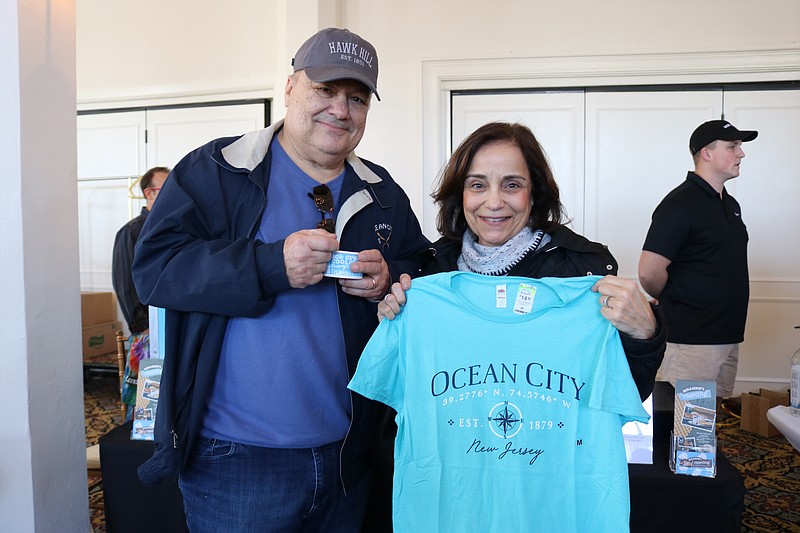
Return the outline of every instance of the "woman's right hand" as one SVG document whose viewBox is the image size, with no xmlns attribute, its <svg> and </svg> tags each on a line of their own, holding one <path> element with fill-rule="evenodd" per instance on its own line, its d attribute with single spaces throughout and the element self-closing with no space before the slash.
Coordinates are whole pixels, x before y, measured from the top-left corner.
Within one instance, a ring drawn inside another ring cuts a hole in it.
<svg viewBox="0 0 800 533">
<path fill-rule="evenodd" d="M 401 274 L 399 281 L 392 284 L 390 291 L 378 305 L 378 320 L 380 321 L 386 318 L 393 320 L 401 311 L 406 302 L 406 298 L 405 291 L 409 290 L 411 286 L 411 277 L 407 274 Z"/>
</svg>

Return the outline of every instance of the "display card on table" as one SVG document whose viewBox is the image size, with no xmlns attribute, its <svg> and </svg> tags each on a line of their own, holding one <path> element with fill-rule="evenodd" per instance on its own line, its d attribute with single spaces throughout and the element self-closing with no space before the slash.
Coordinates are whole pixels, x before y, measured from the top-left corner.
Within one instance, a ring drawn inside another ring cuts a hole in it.
<svg viewBox="0 0 800 533">
<path fill-rule="evenodd" d="M 131 435 L 131 440 L 153 440 L 157 405 L 160 391 L 160 385 L 163 363 L 163 359 L 150 359 L 142 359 L 140 363 L 136 401 L 133 414 L 133 423 Z"/>
<path fill-rule="evenodd" d="M 716 384 L 712 381 L 699 381 L 677 380 L 675 387 L 675 399 L 674 424 L 671 443 L 670 466 L 675 473 L 689 475 L 707 477 L 716 477 Z"/>
</svg>

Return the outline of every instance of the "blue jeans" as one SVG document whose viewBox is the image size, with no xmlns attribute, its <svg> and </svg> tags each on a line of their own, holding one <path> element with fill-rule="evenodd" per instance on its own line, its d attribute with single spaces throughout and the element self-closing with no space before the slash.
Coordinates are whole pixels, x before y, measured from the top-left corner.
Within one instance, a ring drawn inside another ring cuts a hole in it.
<svg viewBox="0 0 800 533">
<path fill-rule="evenodd" d="M 339 456 L 342 442 L 335 443 L 315 448 L 297 449 L 267 448 L 199 437 L 186 466 L 178 479 L 183 498 L 188 528 L 194 533 L 243 532 L 320 532 L 343 533 L 360 532 L 370 483 L 366 477 L 345 494 L 342 487 Z"/>
</svg>

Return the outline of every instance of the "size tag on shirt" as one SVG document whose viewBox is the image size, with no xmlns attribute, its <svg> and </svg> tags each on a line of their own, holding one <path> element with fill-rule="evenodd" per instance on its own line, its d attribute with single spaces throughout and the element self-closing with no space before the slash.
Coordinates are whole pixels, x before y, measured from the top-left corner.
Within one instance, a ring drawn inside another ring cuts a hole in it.
<svg viewBox="0 0 800 533">
<path fill-rule="evenodd" d="M 514 314 L 527 314 L 531 312 L 535 296 L 536 290 L 534 286 L 522 283 L 520 283 L 513 310 Z"/>
<path fill-rule="evenodd" d="M 496 308 L 503 309 L 507 308 L 507 288 L 506 284 L 497 284 L 496 287 Z"/>
</svg>

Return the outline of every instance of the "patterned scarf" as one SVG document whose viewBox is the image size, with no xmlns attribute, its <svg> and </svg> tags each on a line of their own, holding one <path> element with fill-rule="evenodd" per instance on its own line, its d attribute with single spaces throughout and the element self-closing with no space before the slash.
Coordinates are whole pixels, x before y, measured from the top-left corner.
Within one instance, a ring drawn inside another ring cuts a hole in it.
<svg viewBox="0 0 800 533">
<path fill-rule="evenodd" d="M 465 231 L 462 242 L 462 252 L 457 261 L 458 271 L 466 271 L 495 276 L 505 275 L 528 253 L 538 248 L 542 243 L 545 234 L 541 229 L 534 231 L 527 226 L 501 246 L 486 246 L 478 244 L 475 239 L 475 235 L 469 229 Z"/>
</svg>

